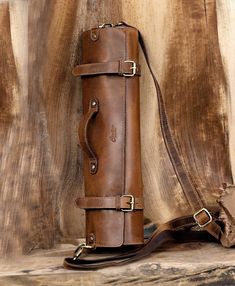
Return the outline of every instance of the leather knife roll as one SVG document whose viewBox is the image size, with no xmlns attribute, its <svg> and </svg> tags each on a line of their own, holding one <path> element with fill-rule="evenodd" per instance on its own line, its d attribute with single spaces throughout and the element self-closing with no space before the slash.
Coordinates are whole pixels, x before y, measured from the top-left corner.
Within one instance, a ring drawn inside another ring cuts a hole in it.
<svg viewBox="0 0 235 286">
<path fill-rule="evenodd" d="M 139 86 L 140 67 L 138 63 L 138 31 L 134 28 L 121 26 L 111 27 L 105 27 L 88 30 L 82 34 L 82 63 L 74 68 L 73 74 L 82 77 L 83 116 L 79 124 L 79 142 L 84 152 L 84 177 L 85 197 L 76 199 L 77 206 L 86 210 L 86 244 L 95 247 L 118 247 L 124 245 L 136 245 L 143 244 L 143 191 L 141 171 Z"/>
</svg>

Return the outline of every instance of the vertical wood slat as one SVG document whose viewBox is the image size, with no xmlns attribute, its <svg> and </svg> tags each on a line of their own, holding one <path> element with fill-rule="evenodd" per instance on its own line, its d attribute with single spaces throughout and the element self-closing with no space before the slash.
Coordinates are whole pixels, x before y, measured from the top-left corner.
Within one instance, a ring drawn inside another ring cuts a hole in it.
<svg viewBox="0 0 235 286">
<path fill-rule="evenodd" d="M 27 170 L 27 157 L 31 154 L 27 154 L 29 145 L 28 144 L 25 127 L 26 118 L 24 114 L 27 108 L 27 15 L 27 1 L 14 2 L 0 1 L 0 103 L 0 147 L 1 160 L 0 163 L 0 223 L 1 227 L 0 238 L 0 255 L 15 251 L 16 255 L 27 243 L 29 228 L 29 222 L 25 206 L 29 202 L 25 192 L 25 186 L 28 182 L 24 178 L 24 169 Z"/>
<path fill-rule="evenodd" d="M 0 104 L 1 114 L 1 147 L 1 192 L 0 207 L 2 215 L 0 219 L 3 226 L 0 239 L 0 255 L 26 253 L 35 248 L 49 248 L 56 242 L 64 238 L 74 239 L 83 234 L 84 228 L 83 213 L 74 207 L 74 200 L 82 191 L 81 152 L 77 145 L 77 130 L 78 120 L 81 114 L 80 80 L 75 78 L 71 74 L 72 68 L 78 60 L 79 37 L 82 31 L 109 19 L 117 22 L 120 18 L 120 11 L 119 4 L 112 0 L 105 1 L 79 0 L 33 1 L 17 0 L 0 2 L 1 39 L 0 44 L 1 53 L 0 62 L 1 76 L 0 80 L 1 84 Z"/>
<path fill-rule="evenodd" d="M 109 0 L 44 0 L 40 1 L 14 0 L 0 2 L 0 112 L 1 153 L 0 172 L 1 176 L 0 209 L 0 223 L 3 227 L 0 236 L 0 254 L 28 252 L 32 249 L 40 247 L 49 248 L 57 241 L 71 241 L 84 234 L 84 213 L 74 207 L 74 198 L 82 194 L 81 152 L 77 145 L 77 126 L 81 111 L 80 80 L 71 76 L 71 69 L 79 61 L 79 37 L 82 31 L 103 22 L 117 22 L 122 19 L 140 29 L 145 39 L 151 60 L 160 82 L 167 106 L 170 121 L 178 147 L 186 166 L 198 188 L 202 191 L 204 200 L 212 204 L 212 200 L 217 196 L 220 182 L 231 180 L 228 151 L 227 133 L 229 128 L 230 143 L 230 157 L 234 172 L 235 167 L 234 154 L 234 121 L 235 107 L 234 100 L 233 35 L 234 11 L 232 1 L 215 1 L 125 0 L 121 1 Z M 162 141 L 159 124 L 156 97 L 153 84 L 142 56 L 143 73 L 141 80 L 141 107 L 143 175 L 145 189 L 146 215 L 159 223 L 191 211 L 185 204 L 185 198 L 175 176 Z M 217 33 L 216 10 L 218 17 L 219 43 Z M 229 117 L 229 127 L 227 125 L 227 113 Z"/>
<path fill-rule="evenodd" d="M 217 1 L 217 10 L 218 26 L 219 42 L 223 65 L 226 77 L 227 91 L 228 118 L 229 120 L 229 135 L 230 157 L 233 175 L 235 181 L 235 2 L 231 0 L 227 0 L 225 1 Z"/>
<path fill-rule="evenodd" d="M 140 62 L 142 67 L 141 86 L 141 123 L 142 157 L 142 169 L 144 186 L 145 204 L 146 215 L 154 221 L 161 223 L 166 221 L 173 216 L 178 216 L 189 211 L 187 207 L 186 202 L 181 190 L 167 154 L 161 134 L 158 113 L 157 100 L 153 83 L 148 69 L 142 56 Z M 154 1 L 134 1 L 123 1 L 123 17 L 125 21 L 139 29 L 145 41 L 152 66 L 161 86 L 163 74 L 165 53 L 168 46 L 167 43 L 172 27 L 172 22 L 166 23 L 168 15 L 169 1 L 160 1 L 154 4 Z M 179 202 L 178 208 L 172 208 L 167 202 L 169 195 Z"/>
<path fill-rule="evenodd" d="M 124 20 L 140 29 L 145 39 L 153 67 L 158 77 L 165 101 L 170 124 L 177 146 L 189 175 L 206 205 L 216 206 L 215 200 L 219 195 L 222 182 L 232 183 L 227 135 L 228 130 L 227 123 L 227 93 L 225 77 L 221 59 L 217 28 L 216 1 L 212 0 L 202 1 L 157 1 L 150 0 L 144 1 L 128 1 L 123 1 Z M 161 223 L 172 218 L 191 212 L 191 210 L 185 207 L 186 199 L 176 179 L 165 150 L 160 131 L 155 91 L 146 65 L 143 70 L 141 99 L 142 121 L 142 150 L 146 213 L 150 218 Z M 131 15 L 128 11 L 134 11 Z"/>
</svg>

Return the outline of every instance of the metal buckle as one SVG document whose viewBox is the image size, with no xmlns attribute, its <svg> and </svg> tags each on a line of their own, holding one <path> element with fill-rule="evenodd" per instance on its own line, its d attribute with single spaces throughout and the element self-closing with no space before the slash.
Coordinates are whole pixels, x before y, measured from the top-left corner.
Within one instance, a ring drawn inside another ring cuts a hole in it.
<svg viewBox="0 0 235 286">
<path fill-rule="evenodd" d="M 137 65 L 134 61 L 130 60 L 125 60 L 124 63 L 131 63 L 132 65 L 130 68 L 131 71 L 132 69 L 132 73 L 131 74 L 123 73 L 123 76 L 130 77 L 134 76 L 136 73 L 137 69 Z"/>
<path fill-rule="evenodd" d="M 127 203 L 130 204 L 130 208 L 129 209 L 127 208 L 121 208 L 121 211 L 126 212 L 130 212 L 134 210 L 135 200 L 133 195 L 123 195 L 120 197 L 126 197 L 130 198 L 130 202 Z"/>
<path fill-rule="evenodd" d="M 210 213 L 206 208 L 203 208 L 197 212 L 193 215 L 193 217 L 198 225 L 198 226 L 202 228 L 206 226 L 211 223 L 213 219 L 212 218 L 211 214 Z M 204 211 L 208 217 L 208 221 L 206 223 L 202 224 L 201 225 L 197 218 L 198 215 Z"/>
</svg>

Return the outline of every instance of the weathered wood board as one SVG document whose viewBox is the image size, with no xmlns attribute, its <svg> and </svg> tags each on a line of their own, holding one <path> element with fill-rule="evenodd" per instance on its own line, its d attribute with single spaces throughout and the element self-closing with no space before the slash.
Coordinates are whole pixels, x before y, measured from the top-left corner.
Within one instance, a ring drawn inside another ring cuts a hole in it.
<svg viewBox="0 0 235 286">
<path fill-rule="evenodd" d="M 102 22 L 111 20 L 115 22 L 120 19 L 120 9 L 117 1 L 80 1 L 58 0 L 40 1 L 39 0 L 0 1 L 0 48 L 1 52 L 0 61 L 1 76 L 0 80 L 1 136 L 1 161 L 0 165 L 1 179 L 0 207 L 1 214 L 0 254 L 4 255 L 8 253 L 28 253 L 34 248 L 47 248 L 52 246 L 55 241 L 66 239 L 73 239 L 84 234 L 84 225 L 83 212 L 75 208 L 74 201 L 78 194 L 82 192 L 81 153 L 77 143 L 77 132 L 78 120 L 81 114 L 80 80 L 75 79 L 71 73 L 72 68 L 78 60 L 79 38 L 81 31 Z"/>
<path fill-rule="evenodd" d="M 27 129 L 27 115 L 29 111 L 27 105 L 28 83 L 28 71 L 27 67 L 28 55 L 28 45 L 27 41 L 28 37 L 28 20 L 27 1 L 20 1 L 18 5 L 16 2 L 1 1 L 0 4 L 0 111 L 0 146 L 1 144 L 0 152 L 1 156 L 0 165 L 0 223 L 1 227 L 0 238 L 0 254 L 16 251 L 16 253 L 21 252 L 25 245 L 32 245 L 28 240 L 30 227 L 29 213 L 27 211 L 28 208 L 34 209 L 34 205 L 29 205 L 30 200 L 29 197 L 31 189 L 27 188 L 30 184 L 30 178 L 32 174 L 29 169 L 33 166 L 29 162 L 29 158 L 34 156 L 33 149 Z M 40 189 L 36 191 L 40 194 Z"/>
<path fill-rule="evenodd" d="M 224 69 L 222 63 L 218 39 L 216 5 L 216 1 L 154 1 L 150 0 L 144 1 L 130 1 L 123 1 L 124 20 L 139 28 L 146 42 L 153 68 L 158 76 L 163 95 L 165 100 L 170 124 L 178 149 L 188 172 L 206 205 L 215 205 L 215 201 L 219 194 L 219 189 L 222 183 L 232 181 L 228 142 L 228 126 L 227 117 L 229 107 L 227 103 L 229 97 Z M 143 176 L 145 189 L 146 213 L 148 217 L 162 222 L 191 211 L 187 206 L 185 196 L 176 179 L 167 155 L 160 132 L 155 90 L 146 65 L 142 77 L 141 109 L 142 113 L 142 142 Z M 136 11 L 131 14 L 127 11 Z"/>
<path fill-rule="evenodd" d="M 80 80 L 75 78 L 71 74 L 72 67 L 79 61 L 79 37 L 82 31 L 103 22 L 116 22 L 123 20 L 139 28 L 144 37 L 152 64 L 160 82 L 174 136 L 181 155 L 186 167 L 203 198 L 207 203 L 212 204 L 218 195 L 218 189 L 223 181 L 232 182 L 231 168 L 235 177 L 235 95 L 234 68 L 235 64 L 234 39 L 235 10 L 233 0 L 192 0 L 188 1 L 176 0 L 125 0 L 121 1 L 109 0 L 8 0 L 0 1 L 0 150 L 1 157 L 0 164 L 0 255 L 28 253 L 35 248 L 51 248 L 55 242 L 71 242 L 84 235 L 84 213 L 74 207 L 74 199 L 83 193 L 82 178 L 82 159 L 81 152 L 77 145 L 77 127 L 81 111 L 81 103 Z M 178 183 L 165 150 L 160 132 L 156 97 L 151 79 L 141 54 L 143 70 L 141 81 L 141 119 L 143 176 L 145 191 L 146 215 L 159 223 L 192 211 L 185 204 L 185 197 Z"/>
<path fill-rule="evenodd" d="M 29 255 L 24 257 L 23 259 L 0 263 L 0 286 L 15 286 L 36 285 L 34 286 L 56 285 L 71 286 L 75 285 L 88 286 L 111 285 L 115 286 L 126 285 L 157 285 L 166 286 L 170 285 L 175 286 L 189 285 L 196 286 L 208 285 L 219 286 L 235 285 L 235 253 L 216 244 L 190 244 L 176 245 L 166 249 L 161 249 L 147 258 L 131 264 L 118 267 L 112 267 L 96 271 L 77 271 L 66 270 L 62 268 L 62 263 L 64 256 L 71 255 L 74 246 L 68 245 L 59 245 L 55 248 L 50 250 L 35 250 Z M 201 258 L 203 253 L 211 253 L 202 259 Z"/>
<path fill-rule="evenodd" d="M 226 0 L 224 1 L 217 1 L 217 12 L 218 26 L 218 30 L 220 49 L 224 70 L 226 79 L 227 87 L 227 104 L 229 108 L 228 110 L 229 136 L 230 156 L 233 175 L 235 181 L 235 2 L 232 0 Z"/>
</svg>

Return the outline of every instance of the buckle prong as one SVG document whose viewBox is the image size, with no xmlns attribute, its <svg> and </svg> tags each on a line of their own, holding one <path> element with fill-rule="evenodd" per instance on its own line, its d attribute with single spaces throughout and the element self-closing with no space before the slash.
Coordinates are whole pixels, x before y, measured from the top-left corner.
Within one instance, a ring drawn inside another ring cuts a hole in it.
<svg viewBox="0 0 235 286">
<path fill-rule="evenodd" d="M 131 63 L 132 65 L 130 68 L 131 71 L 132 69 L 132 73 L 128 74 L 129 73 L 123 73 L 123 76 L 130 77 L 134 76 L 135 75 L 137 70 L 137 66 L 136 62 L 135 62 L 131 60 L 125 60 L 124 63 Z"/>
<path fill-rule="evenodd" d="M 121 208 L 121 211 L 126 212 L 130 212 L 134 210 L 135 202 L 134 196 L 132 195 L 122 195 L 121 198 L 123 197 L 127 197 L 130 198 L 130 202 L 127 203 L 130 204 L 130 208 Z"/>
</svg>

